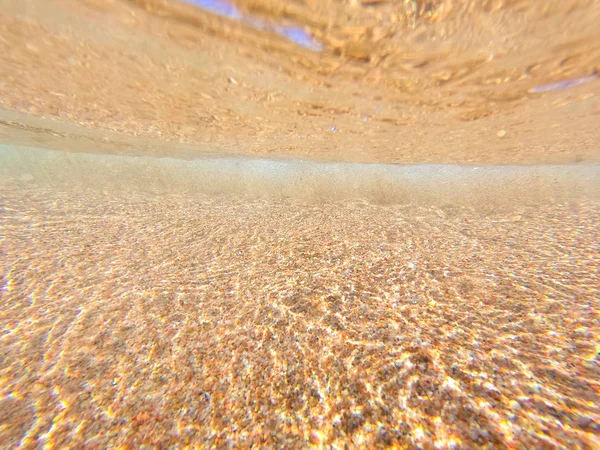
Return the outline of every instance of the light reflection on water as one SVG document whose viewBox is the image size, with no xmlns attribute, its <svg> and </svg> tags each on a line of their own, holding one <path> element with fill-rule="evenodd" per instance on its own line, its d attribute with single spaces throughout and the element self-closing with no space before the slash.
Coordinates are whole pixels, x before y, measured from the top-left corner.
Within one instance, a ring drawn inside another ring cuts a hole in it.
<svg viewBox="0 0 600 450">
<path fill-rule="evenodd" d="M 240 21 L 260 30 L 272 31 L 304 47 L 314 51 L 319 51 L 323 50 L 323 46 L 304 30 L 299 27 L 284 25 L 274 25 L 255 17 L 248 15 L 241 11 L 234 5 L 224 0 L 185 0 L 185 1 L 210 12 L 218 15 Z"/>
</svg>

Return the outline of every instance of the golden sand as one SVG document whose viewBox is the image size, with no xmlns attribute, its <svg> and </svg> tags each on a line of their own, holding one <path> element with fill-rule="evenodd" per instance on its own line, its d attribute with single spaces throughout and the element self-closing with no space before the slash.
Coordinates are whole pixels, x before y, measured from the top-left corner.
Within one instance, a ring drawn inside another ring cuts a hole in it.
<svg viewBox="0 0 600 450">
<path fill-rule="evenodd" d="M 297 25 L 323 44 L 322 52 L 305 49 L 277 34 L 169 0 L 0 0 L 0 448 L 217 448 L 600 449 L 600 177 L 595 177 L 600 159 L 600 2 L 589 0 L 436 0 L 432 1 L 340 0 L 234 0 L 241 11 L 273 25 Z M 398 164 L 403 167 L 333 165 L 323 172 L 315 161 Z M 405 167 L 415 164 L 458 164 L 447 181 L 442 170 Z M 217 160 L 225 156 L 277 159 L 278 175 L 254 159 Z M 53 149 L 58 153 L 27 150 L 14 145 Z"/>
<path fill-rule="evenodd" d="M 289 15 L 300 7 L 306 20 L 295 21 L 320 36 L 327 47 L 320 53 L 307 50 L 271 33 L 265 33 L 180 2 L 157 0 L 0 0 L 0 141 L 71 151 L 96 151 L 183 157 L 214 152 L 260 157 L 298 157 L 317 160 L 412 164 L 520 164 L 600 162 L 598 115 L 600 111 L 600 76 L 576 87 L 546 92 L 532 92 L 536 87 L 592 75 L 600 63 L 600 3 L 594 0 L 533 0 L 488 0 L 382 1 L 373 6 L 352 0 L 236 0 L 236 4 L 260 10 L 285 6 L 276 13 Z M 4 111 L 27 113 L 32 117 L 16 118 Z M 50 124 L 32 121 L 41 116 L 51 119 Z M 419 15 L 410 9 L 419 6 Z"/>
<path fill-rule="evenodd" d="M 497 448 L 597 448 L 600 444 L 600 295 L 599 202 L 585 201 L 515 209 L 509 214 L 484 214 L 462 207 L 375 206 L 360 201 L 306 206 L 291 200 L 239 201 L 232 197 L 129 195 L 121 198 L 106 192 L 53 188 L 5 179 L 2 185 L 0 336 L 0 446 L 31 448 L 104 448 L 251 447 L 304 448 L 308 447 Z"/>
</svg>

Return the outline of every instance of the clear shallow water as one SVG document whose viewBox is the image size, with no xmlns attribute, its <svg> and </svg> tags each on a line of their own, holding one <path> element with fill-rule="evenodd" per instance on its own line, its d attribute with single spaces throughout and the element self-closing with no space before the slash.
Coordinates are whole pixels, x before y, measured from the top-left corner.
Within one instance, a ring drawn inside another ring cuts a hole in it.
<svg viewBox="0 0 600 450">
<path fill-rule="evenodd" d="M 517 207 L 528 202 L 545 204 L 554 201 L 584 198 L 595 199 L 600 198 L 600 164 L 516 166 L 491 166 L 483 167 L 448 165 L 428 165 L 406 166 L 382 164 L 325 163 L 297 160 L 275 160 L 240 158 L 203 158 L 188 160 L 167 158 L 118 156 L 87 153 L 70 153 L 0 145 L 1 174 L 24 181 L 74 185 L 118 191 L 124 189 L 151 191 L 157 194 L 192 193 L 239 195 L 248 198 L 288 198 L 317 203 L 336 201 L 363 200 L 383 204 L 422 204 L 438 206 L 447 204 L 487 208 Z"/>
<path fill-rule="evenodd" d="M 295 160 L 134 158 L 5 146 L 0 151 L 0 448 L 237 448 L 592 448 L 600 448 L 600 275 L 598 165 L 479 166 L 327 164 Z M 0 18 L 3 80 L 2 106 L 86 126 L 87 131 L 56 121 L 1 116 L 3 141 L 81 151 L 157 155 L 192 154 L 193 146 L 177 149 L 175 143 L 194 142 L 255 155 L 291 155 L 298 135 L 312 137 L 295 155 L 364 161 L 595 162 L 596 81 L 576 87 L 597 63 L 597 5 L 549 1 L 546 9 L 531 1 L 482 3 L 443 1 L 416 11 L 414 1 L 354 7 L 336 0 L 323 9 L 299 1 L 299 23 L 322 23 L 310 29 L 328 45 L 325 52 L 309 52 L 276 38 L 274 25 L 263 34 L 204 13 L 170 15 L 167 1 L 64 2 L 65 8 L 32 0 L 6 3 Z M 317 19 L 325 11 L 341 11 L 342 22 Z M 261 15 L 287 2 L 268 1 Z M 346 26 L 369 20 L 374 25 L 366 29 Z M 458 44 L 453 53 L 436 52 Z M 220 14 L 237 14 L 225 5 Z M 159 139 L 150 145 L 147 132 Z"/>
<path fill-rule="evenodd" d="M 600 205 L 593 190 L 577 195 L 567 187 L 597 181 L 596 166 L 494 168 L 472 178 L 480 169 L 457 167 L 395 167 L 236 160 L 182 160 L 120 157 L 4 147 L 0 151 L 0 241 L 1 245 L 0 336 L 0 439 L 9 447 L 93 447 L 254 446 L 294 448 L 341 446 L 374 448 L 394 445 L 409 448 L 597 447 L 599 407 L 598 325 L 600 248 L 598 242 Z M 380 176 L 387 180 L 389 196 L 398 185 L 426 196 L 411 206 L 405 193 L 384 205 L 364 201 L 364 193 Z M 488 207 L 476 211 L 459 203 L 434 206 L 449 199 L 444 194 L 460 188 L 466 201 L 483 187 Z M 563 204 L 538 195 L 531 205 L 526 194 L 536 182 L 548 188 L 543 194 L 570 194 Z M 308 203 L 299 195 L 317 180 L 329 180 Z M 324 190 L 336 187 L 335 202 L 325 201 Z M 514 197 L 505 181 L 523 182 Z"/>
</svg>

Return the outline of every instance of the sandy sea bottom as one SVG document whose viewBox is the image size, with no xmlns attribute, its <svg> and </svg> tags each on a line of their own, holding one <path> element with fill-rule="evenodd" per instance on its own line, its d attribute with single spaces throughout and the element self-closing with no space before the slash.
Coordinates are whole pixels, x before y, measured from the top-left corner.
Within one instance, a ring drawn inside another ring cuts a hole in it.
<svg viewBox="0 0 600 450">
<path fill-rule="evenodd" d="M 600 2 L 592 0 L 397 1 L 351 0 L 234 0 L 240 12 L 235 21 L 171 0 L 0 0 L 0 449 L 223 448 L 600 449 L 600 126 Z M 288 25 L 301 27 L 321 44 L 308 50 L 279 35 Z M 220 1 L 186 1 L 206 8 Z M 15 147 L 15 143 L 57 150 Z"/>
<path fill-rule="evenodd" d="M 0 447 L 110 448 L 249 447 L 303 448 L 307 447 L 504 448 L 596 448 L 600 446 L 599 271 L 600 202 L 591 198 L 517 206 L 498 212 L 457 205 L 375 204 L 358 200 L 310 203 L 289 199 L 257 199 L 172 192 L 164 195 L 44 183 L 23 176 L 0 179 L 0 276 Z"/>
</svg>

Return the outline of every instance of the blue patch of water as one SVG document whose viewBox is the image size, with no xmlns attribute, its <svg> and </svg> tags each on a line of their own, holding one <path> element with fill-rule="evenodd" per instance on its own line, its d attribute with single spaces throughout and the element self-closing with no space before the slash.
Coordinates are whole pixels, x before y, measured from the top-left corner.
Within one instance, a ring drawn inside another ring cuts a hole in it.
<svg viewBox="0 0 600 450">
<path fill-rule="evenodd" d="M 235 6 L 227 1 L 219 0 L 185 0 L 189 3 L 191 3 L 203 9 L 218 15 L 238 20 L 242 20 L 243 16 L 242 12 Z"/>
<path fill-rule="evenodd" d="M 547 92 L 551 91 L 564 89 L 579 85 L 587 82 L 592 80 L 596 78 L 595 74 L 573 79 L 565 80 L 553 83 L 537 86 L 531 89 L 531 92 L 538 93 Z"/>
<path fill-rule="evenodd" d="M 296 43 L 308 49 L 315 51 L 319 51 L 323 50 L 323 45 L 315 40 L 312 36 L 300 27 L 277 25 L 272 25 L 258 18 L 250 16 L 239 10 L 236 6 L 225 0 L 183 0 L 205 10 L 218 15 L 243 22 L 260 30 L 271 31 L 275 32 Z"/>
<path fill-rule="evenodd" d="M 316 51 L 323 51 L 323 45 L 315 40 L 311 35 L 301 28 L 297 27 L 287 26 L 278 26 L 274 28 L 277 33 L 302 46 L 311 50 Z"/>
</svg>

